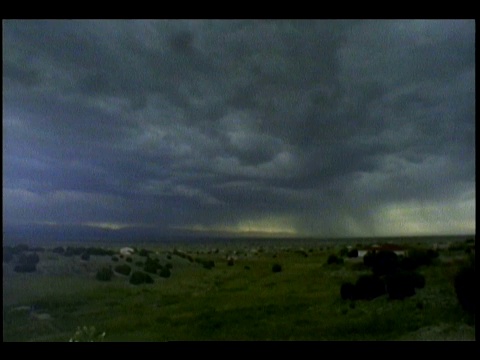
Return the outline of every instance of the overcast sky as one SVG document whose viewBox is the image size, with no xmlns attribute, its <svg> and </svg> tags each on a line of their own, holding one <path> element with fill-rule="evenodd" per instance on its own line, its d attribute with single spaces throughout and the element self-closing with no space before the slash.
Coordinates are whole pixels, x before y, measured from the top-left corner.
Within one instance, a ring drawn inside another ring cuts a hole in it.
<svg viewBox="0 0 480 360">
<path fill-rule="evenodd" d="M 3 21 L 3 226 L 89 227 L 117 231 L 123 229 L 152 229 L 160 235 L 173 233 L 308 236 L 374 236 L 475 233 L 475 21 L 271 21 L 176 21 L 11 21 Z"/>
</svg>

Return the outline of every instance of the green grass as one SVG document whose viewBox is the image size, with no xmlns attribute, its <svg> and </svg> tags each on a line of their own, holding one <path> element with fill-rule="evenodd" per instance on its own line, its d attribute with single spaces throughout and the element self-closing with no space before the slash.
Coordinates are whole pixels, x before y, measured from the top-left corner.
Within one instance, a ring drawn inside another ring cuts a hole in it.
<svg viewBox="0 0 480 360">
<path fill-rule="evenodd" d="M 340 298 L 339 288 L 346 281 L 355 282 L 359 275 L 369 273 L 368 268 L 361 267 L 361 259 L 346 259 L 343 265 L 326 265 L 331 249 L 323 251 L 318 247 L 306 257 L 300 256 L 299 252 L 266 248 L 257 254 L 239 255 L 233 266 L 228 266 L 224 252 L 199 253 L 189 252 L 192 257 L 215 261 L 215 267 L 207 270 L 200 264 L 174 255 L 169 261 L 173 264 L 170 279 L 154 275 L 154 284 L 130 285 L 126 276 L 115 274 L 110 282 L 95 281 L 95 272 L 103 266 L 114 265 L 110 256 L 102 257 L 92 256 L 90 261 L 82 264 L 79 257 L 66 257 L 48 252 L 40 254 L 39 273 L 19 274 L 9 270 L 14 264 L 4 264 L 4 341 L 68 341 L 79 326 L 94 326 L 98 332 L 106 332 L 105 341 L 241 340 L 401 340 L 431 337 L 457 338 L 475 340 L 473 320 L 464 313 L 458 304 L 453 287 L 453 276 L 466 258 L 444 252 L 432 265 L 418 269 L 426 277 L 426 286 L 414 296 L 401 301 L 392 301 L 383 296 L 370 301 L 345 301 Z M 36 313 L 47 313 L 52 317 L 48 320 L 39 320 L 21 307 L 35 305 Z M 272 272 L 273 263 L 281 264 L 282 272 Z M 158 255 L 163 262 L 167 252 Z M 133 262 L 142 258 L 134 255 Z M 118 264 L 127 263 L 121 259 Z"/>
</svg>

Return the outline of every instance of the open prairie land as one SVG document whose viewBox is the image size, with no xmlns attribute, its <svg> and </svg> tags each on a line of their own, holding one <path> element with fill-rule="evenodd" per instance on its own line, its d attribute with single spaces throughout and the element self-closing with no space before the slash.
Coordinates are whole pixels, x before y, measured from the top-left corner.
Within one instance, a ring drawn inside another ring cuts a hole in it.
<svg viewBox="0 0 480 360">
<path fill-rule="evenodd" d="M 356 248 L 362 256 L 375 242 L 349 240 L 340 242 L 302 241 L 256 241 L 146 244 L 135 248 L 133 255 L 120 255 L 120 246 L 104 245 L 104 253 L 93 247 L 72 247 L 36 249 L 4 248 L 3 275 L 3 341 L 164 341 L 189 340 L 475 340 L 474 317 L 460 306 L 454 286 L 454 279 L 459 270 L 474 259 L 474 241 L 461 238 L 453 240 L 394 241 L 407 251 L 398 258 L 403 258 L 413 251 L 425 251 L 435 247 L 435 254 L 429 263 L 415 269 L 425 279 L 424 286 L 415 289 L 415 295 L 391 300 L 388 293 L 370 299 L 343 299 L 340 292 L 343 283 L 355 283 L 360 276 L 372 274 L 372 269 L 365 265 L 363 256 L 356 257 L 348 251 Z M 35 271 L 20 272 L 15 270 L 23 254 L 35 254 L 39 255 Z M 153 282 L 132 284 L 133 272 L 148 274 Z M 101 268 L 108 273 L 103 281 L 98 279 Z M 338 263 L 330 260 L 332 255 L 337 255 Z"/>
</svg>

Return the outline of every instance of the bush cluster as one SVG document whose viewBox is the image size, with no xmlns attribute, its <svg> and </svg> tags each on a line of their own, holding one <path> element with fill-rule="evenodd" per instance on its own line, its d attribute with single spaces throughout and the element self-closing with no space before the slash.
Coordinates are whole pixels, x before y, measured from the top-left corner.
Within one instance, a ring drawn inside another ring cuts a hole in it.
<svg viewBox="0 0 480 360">
<path fill-rule="evenodd" d="M 457 273 L 454 278 L 454 286 L 458 301 L 463 309 L 471 314 L 475 314 L 475 297 L 476 285 L 475 276 L 474 261 L 470 265 L 462 267 Z"/>
<path fill-rule="evenodd" d="M 14 268 L 15 273 L 16 272 L 32 272 L 36 271 L 36 266 L 40 260 L 38 254 L 36 253 L 32 253 L 28 254 L 24 253 L 21 253 L 18 258 L 17 264 Z"/>
<path fill-rule="evenodd" d="M 194 261 L 200 264 L 206 269 L 211 269 L 216 266 L 213 260 L 207 260 L 199 258 L 195 258 Z"/>
<path fill-rule="evenodd" d="M 166 267 L 163 267 L 159 272 L 159 276 L 165 278 L 169 278 L 171 275 L 170 269 Z"/>
<path fill-rule="evenodd" d="M 352 258 L 357 258 L 358 256 L 358 249 L 354 248 L 354 249 L 349 250 L 347 254 L 347 257 Z"/>
<path fill-rule="evenodd" d="M 413 256 L 404 258 L 397 256 L 393 251 L 385 250 L 377 252 L 368 252 L 364 257 L 364 265 L 372 269 L 372 275 L 366 275 L 360 276 L 355 284 L 349 283 L 342 284 L 340 291 L 341 299 L 356 300 L 369 300 L 388 293 L 389 299 L 403 299 L 407 297 L 415 295 L 415 289 L 421 288 L 425 287 L 425 277 L 419 273 L 412 271 L 422 264 L 429 264 L 432 258 L 438 255 L 434 252 L 413 252 Z"/>
<path fill-rule="evenodd" d="M 153 259 L 149 257 L 147 257 L 147 258 L 144 265 L 144 271 L 149 273 L 156 274 L 158 270 L 160 270 L 163 268 L 162 267 L 157 258 Z"/>
<path fill-rule="evenodd" d="M 194 260 L 192 256 L 176 249 L 174 249 L 173 254 L 185 259 L 189 260 L 190 262 L 194 262 Z"/>
<path fill-rule="evenodd" d="M 131 267 L 130 266 L 126 264 L 121 264 L 123 265 L 117 265 L 114 269 L 116 272 L 126 276 L 130 275 L 131 271 Z"/>
<path fill-rule="evenodd" d="M 339 257 L 336 255 L 333 254 L 329 256 L 327 260 L 327 264 L 343 264 L 344 262 L 343 258 Z"/>
<path fill-rule="evenodd" d="M 154 282 L 153 278 L 149 275 L 143 272 L 137 271 L 136 271 L 132 273 L 132 274 L 129 281 L 132 284 L 137 285 L 147 283 L 145 284 L 150 284 Z"/>
<path fill-rule="evenodd" d="M 282 266 L 280 264 L 277 263 L 273 264 L 272 269 L 272 270 L 274 273 L 281 272 L 282 270 Z"/>
</svg>

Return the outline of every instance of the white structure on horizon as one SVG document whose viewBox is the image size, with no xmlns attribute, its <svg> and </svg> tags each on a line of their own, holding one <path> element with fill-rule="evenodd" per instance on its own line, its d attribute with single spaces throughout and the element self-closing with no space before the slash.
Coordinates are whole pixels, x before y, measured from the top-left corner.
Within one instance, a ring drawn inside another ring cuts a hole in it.
<svg viewBox="0 0 480 360">
<path fill-rule="evenodd" d="M 120 250 L 120 254 L 125 256 L 129 256 L 133 254 L 135 252 L 134 249 L 133 249 L 129 247 L 125 247 L 121 249 Z"/>
</svg>

